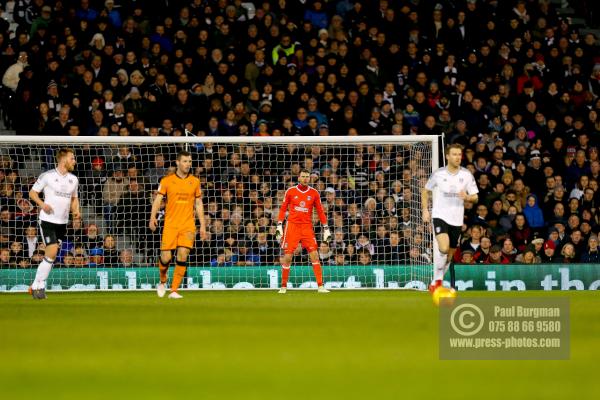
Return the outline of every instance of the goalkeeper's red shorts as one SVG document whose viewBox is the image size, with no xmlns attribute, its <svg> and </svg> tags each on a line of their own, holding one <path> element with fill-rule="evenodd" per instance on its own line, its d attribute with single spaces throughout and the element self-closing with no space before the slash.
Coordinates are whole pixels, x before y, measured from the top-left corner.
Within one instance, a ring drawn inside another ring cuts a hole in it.
<svg viewBox="0 0 600 400">
<path fill-rule="evenodd" d="M 312 224 L 296 224 L 288 222 L 285 228 L 281 243 L 284 254 L 292 254 L 297 249 L 299 242 L 305 250 L 306 249 L 309 253 L 318 249 L 318 246 L 314 231 Z"/>
</svg>

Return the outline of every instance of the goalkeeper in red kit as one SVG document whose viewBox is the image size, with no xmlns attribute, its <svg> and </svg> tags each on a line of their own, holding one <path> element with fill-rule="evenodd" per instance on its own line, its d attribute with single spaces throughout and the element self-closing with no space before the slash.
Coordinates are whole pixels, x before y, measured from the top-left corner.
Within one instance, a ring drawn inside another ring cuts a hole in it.
<svg viewBox="0 0 600 400">
<path fill-rule="evenodd" d="M 322 205 L 319 192 L 308 185 L 310 180 L 310 172 L 304 168 L 300 173 L 297 185 L 288 189 L 285 194 L 284 200 L 279 212 L 276 237 L 280 241 L 284 254 L 281 258 L 282 270 L 281 294 L 285 294 L 293 255 L 299 243 L 308 251 L 317 283 L 319 293 L 328 293 L 323 284 L 322 270 L 318 253 L 318 246 L 312 221 L 313 208 L 316 208 L 321 223 L 324 229 L 323 234 L 323 241 L 327 242 L 331 240 L 332 235 L 327 223 L 327 218 Z M 289 210 L 286 227 L 284 231 L 283 224 L 285 213 Z"/>
</svg>

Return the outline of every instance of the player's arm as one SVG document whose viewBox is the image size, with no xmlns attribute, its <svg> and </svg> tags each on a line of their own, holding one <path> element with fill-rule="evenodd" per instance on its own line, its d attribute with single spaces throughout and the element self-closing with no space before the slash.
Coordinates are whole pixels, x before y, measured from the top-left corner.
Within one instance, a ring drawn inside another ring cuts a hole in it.
<svg viewBox="0 0 600 400">
<path fill-rule="evenodd" d="M 421 197 L 422 211 L 423 221 L 429 222 L 431 218 L 429 208 L 429 201 L 431 192 L 428 188 L 423 188 L 421 191 Z"/>
<path fill-rule="evenodd" d="M 207 230 L 205 217 L 204 213 L 204 209 L 202 197 L 197 197 L 195 201 L 195 207 L 198 218 L 200 222 L 200 235 L 202 240 L 206 240 L 207 236 Z"/>
<path fill-rule="evenodd" d="M 464 201 L 468 201 L 473 203 L 477 203 L 478 201 L 478 193 L 479 191 L 477 185 L 473 176 L 471 175 L 467 186 L 466 191 L 461 191 L 459 194 L 460 198 L 464 200 Z"/>
<path fill-rule="evenodd" d="M 81 216 L 79 198 L 78 193 L 78 189 L 79 181 L 77 181 L 77 184 L 73 193 L 72 194 L 70 205 L 70 209 L 73 219 L 79 219 Z"/>
<path fill-rule="evenodd" d="M 48 204 L 47 204 L 40 198 L 40 194 L 44 189 L 46 185 L 46 174 L 41 174 L 38 178 L 32 187 L 29 193 L 29 197 L 31 201 L 35 203 L 41 209 L 48 214 L 51 214 L 53 211 L 52 207 Z"/>
<path fill-rule="evenodd" d="M 149 227 L 151 231 L 155 231 L 158 224 L 157 215 L 160 209 L 161 204 L 163 200 L 164 196 L 160 192 L 158 193 L 157 193 L 154 201 L 152 205 L 152 206 L 149 223 Z"/>
<path fill-rule="evenodd" d="M 285 214 L 289 206 L 289 199 L 288 192 L 287 190 L 283 202 L 279 210 L 278 219 L 276 233 L 276 239 L 279 240 L 283 237 L 283 221 L 285 218 Z"/>
<path fill-rule="evenodd" d="M 52 207 L 48 204 L 44 203 L 44 201 L 40 198 L 39 194 L 41 193 L 33 189 L 31 189 L 29 193 L 29 197 L 31 201 L 35 203 L 38 207 L 44 210 L 47 214 L 51 214 L 53 211 Z"/>
<path fill-rule="evenodd" d="M 467 193 L 463 191 L 459 193 L 460 198 L 464 200 L 469 202 L 476 203 L 478 202 L 478 195 L 477 193 L 473 194 L 467 194 Z"/>
<path fill-rule="evenodd" d="M 73 219 L 78 219 L 81 217 L 80 208 L 79 198 L 77 197 L 72 197 L 71 200 L 70 204 L 70 208 L 72 215 Z"/>
<path fill-rule="evenodd" d="M 431 215 L 429 209 L 429 203 L 433 189 L 437 186 L 436 181 L 436 171 L 430 177 L 427 182 L 425 186 L 421 191 L 421 199 L 423 222 L 431 222 Z"/>
<path fill-rule="evenodd" d="M 323 241 L 329 243 L 332 237 L 332 233 L 328 226 L 327 221 L 327 217 L 319 194 L 317 194 L 315 201 L 315 206 L 320 222 L 324 229 L 323 232 Z"/>
</svg>

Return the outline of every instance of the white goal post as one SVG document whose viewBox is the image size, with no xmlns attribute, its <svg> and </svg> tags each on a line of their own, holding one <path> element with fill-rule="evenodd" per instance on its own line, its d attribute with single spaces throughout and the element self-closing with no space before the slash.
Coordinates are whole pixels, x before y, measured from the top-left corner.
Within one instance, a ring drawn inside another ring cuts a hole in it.
<svg viewBox="0 0 600 400">
<path fill-rule="evenodd" d="M 311 170 L 311 185 L 320 192 L 334 238 L 330 244 L 319 243 L 325 286 L 333 288 L 402 288 L 425 289 L 432 276 L 431 260 L 432 244 L 430 224 L 421 218 L 420 192 L 430 174 L 440 166 L 440 137 L 431 135 L 411 136 L 235 137 L 85 137 L 0 136 L 0 292 L 27 290 L 44 249 L 37 228 L 37 210 L 28 199 L 28 193 L 39 174 L 54 167 L 54 153 L 61 147 L 74 148 L 77 160 L 75 175 L 80 179 L 79 196 L 82 208 L 82 220 L 71 221 L 56 264 L 48 280 L 48 290 L 115 290 L 152 289 L 158 281 L 157 257 L 160 245 L 160 232 L 152 232 L 147 228 L 151 203 L 161 177 L 174 171 L 174 160 L 181 149 L 192 153 L 194 174 L 201 180 L 205 213 L 209 227 L 209 239 L 202 241 L 197 236 L 184 285 L 185 289 L 276 288 L 280 282 L 279 246 L 274 237 L 277 214 L 286 189 L 295 183 L 299 169 Z M 298 249 L 293 262 L 288 287 L 308 288 L 316 286 L 305 250 Z M 322 238 L 320 224 L 315 223 L 318 241 Z"/>
</svg>

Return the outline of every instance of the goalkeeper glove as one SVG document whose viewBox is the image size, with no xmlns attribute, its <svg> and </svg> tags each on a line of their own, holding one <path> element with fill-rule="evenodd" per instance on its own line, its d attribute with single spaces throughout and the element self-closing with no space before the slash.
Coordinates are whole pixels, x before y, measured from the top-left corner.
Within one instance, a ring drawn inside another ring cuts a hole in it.
<svg viewBox="0 0 600 400">
<path fill-rule="evenodd" d="M 277 225 L 276 234 L 276 239 L 280 241 L 283 235 L 283 226 L 282 222 L 279 222 Z"/>
<path fill-rule="evenodd" d="M 331 241 L 332 235 L 331 231 L 328 226 L 324 226 L 323 239 L 324 242 L 328 243 Z"/>
</svg>

